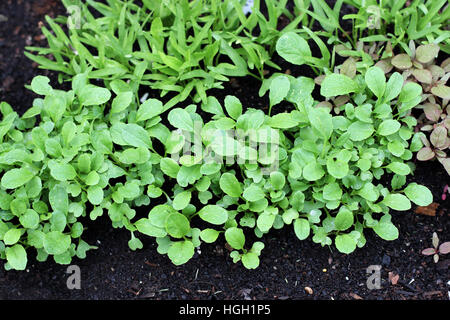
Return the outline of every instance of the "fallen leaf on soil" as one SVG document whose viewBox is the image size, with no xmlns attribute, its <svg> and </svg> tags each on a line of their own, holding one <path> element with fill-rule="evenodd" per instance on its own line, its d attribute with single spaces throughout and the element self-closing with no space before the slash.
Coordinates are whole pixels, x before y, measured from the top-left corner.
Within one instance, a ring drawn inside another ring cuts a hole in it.
<svg viewBox="0 0 450 320">
<path fill-rule="evenodd" d="M 313 294 L 313 290 L 309 287 L 305 287 L 304 289 L 308 294 L 312 295 Z"/>
<path fill-rule="evenodd" d="M 349 293 L 349 294 L 353 299 L 358 300 L 363 300 L 363 298 L 357 294 L 353 293 Z"/>
<path fill-rule="evenodd" d="M 392 285 L 396 285 L 399 279 L 399 275 L 392 272 L 389 272 L 388 274 L 389 278 L 389 282 L 390 281 Z"/>
<path fill-rule="evenodd" d="M 440 204 L 432 202 L 429 206 L 419 206 L 415 209 L 415 213 L 429 216 L 435 216 L 436 214 L 436 209 L 440 206 L 438 205 Z"/>
</svg>

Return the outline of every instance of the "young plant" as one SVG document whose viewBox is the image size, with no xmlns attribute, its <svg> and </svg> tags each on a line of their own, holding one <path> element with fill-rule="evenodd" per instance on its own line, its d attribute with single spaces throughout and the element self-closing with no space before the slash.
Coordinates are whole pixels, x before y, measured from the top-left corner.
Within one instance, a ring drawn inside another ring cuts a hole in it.
<svg viewBox="0 0 450 320">
<path fill-rule="evenodd" d="M 432 255 L 433 255 L 433 260 L 436 264 L 439 260 L 439 255 L 442 254 L 442 255 L 450 253 L 450 242 L 445 242 L 439 245 L 439 239 L 436 233 L 437 232 L 433 232 L 432 240 L 433 248 L 429 248 L 422 250 L 422 254 L 427 256 Z"/>
<path fill-rule="evenodd" d="M 88 78 L 102 80 L 108 89 L 112 89 L 111 82 L 115 80 L 129 81 L 134 99 L 149 87 L 159 91 L 161 97 L 169 95 L 170 99 L 164 104 L 166 110 L 191 96 L 195 102 L 206 102 L 208 89 L 222 88 L 222 83 L 232 77 L 238 77 L 250 75 L 263 79 L 265 66 L 279 67 L 270 61 L 275 43 L 278 38 L 277 21 L 282 14 L 292 17 L 285 7 L 286 1 L 265 1 L 270 14 L 268 21 L 260 11 L 260 1 L 256 1 L 249 16 L 244 15 L 242 7 L 245 1 L 190 1 L 186 0 L 154 1 L 144 1 L 142 6 L 129 1 L 113 0 L 106 4 L 94 1 L 83 2 L 64 0 L 66 7 L 79 5 L 81 18 L 79 28 L 70 28 L 69 34 L 65 34 L 60 24 L 67 23 L 67 18 L 63 17 L 53 20 L 47 17 L 51 31 L 44 27 L 42 30 L 48 41 L 49 48 L 28 47 L 25 54 L 43 68 L 60 72 L 60 80 L 72 79 L 76 74 L 88 72 Z M 286 29 L 293 29 L 299 22 L 295 19 Z M 47 59 L 47 55 L 52 55 L 54 60 Z M 251 72 L 256 69 L 257 75 Z M 35 56 L 29 52 L 37 52 Z M 252 35 L 258 30 L 258 35 Z"/>
<path fill-rule="evenodd" d="M 450 59 L 446 59 L 440 65 L 434 64 L 440 50 L 438 46 L 433 44 L 421 45 L 416 48 L 414 42 L 411 42 L 409 46 L 409 54 L 404 53 L 395 55 L 391 52 L 388 57 L 379 61 L 376 65 L 382 67 L 386 73 L 390 73 L 393 68 L 402 73 L 403 78 L 407 81 L 415 82 L 421 85 L 424 92 L 421 102 L 421 106 L 423 113 L 418 119 L 420 131 L 429 133 L 428 138 L 423 135 L 422 139 L 425 146 L 417 153 L 417 159 L 421 161 L 436 159 L 441 163 L 450 175 L 450 160 L 447 156 L 446 151 L 450 146 L 450 119 L 448 115 L 448 103 L 450 99 L 450 89 L 447 85 L 448 78 L 450 77 Z"/>
<path fill-rule="evenodd" d="M 326 97 L 347 96 L 349 102 L 333 110 L 339 115 L 333 116 L 329 107 L 319 107 L 318 102 L 311 103 L 311 99 L 299 99 L 294 103 L 298 110 L 291 112 L 291 119 L 298 119 L 299 133 L 295 134 L 295 140 L 291 160 L 288 165 L 289 173 L 288 181 L 299 189 L 295 196 L 302 200 L 302 208 L 310 215 L 294 222 L 294 228 L 299 239 L 304 239 L 313 231 L 313 241 L 329 246 L 332 242 L 330 235 L 335 235 L 335 244 L 338 250 L 344 253 L 349 253 L 365 244 L 364 228 L 371 228 L 381 237 L 386 240 L 397 239 L 398 231 L 392 223 L 388 208 L 400 211 L 411 209 L 411 201 L 418 205 L 429 205 L 432 201 L 432 194 L 426 187 L 413 183 L 405 187 L 406 177 L 413 171 L 412 153 L 419 150 L 422 146 L 419 134 L 412 131 L 417 122 L 413 117 L 409 116 L 411 109 L 419 103 L 421 98 L 421 86 L 413 83 L 403 83 L 403 77 L 398 73 L 394 73 L 387 82 L 383 70 L 377 67 L 371 67 L 364 75 L 358 74 L 353 79 L 343 74 L 329 74 L 322 80 L 320 93 Z M 290 81 L 284 82 L 288 89 L 277 86 L 270 87 L 272 96 L 278 96 L 277 101 L 285 98 L 292 102 Z M 386 173 L 392 173 L 391 192 L 387 187 L 374 183 Z"/>
</svg>

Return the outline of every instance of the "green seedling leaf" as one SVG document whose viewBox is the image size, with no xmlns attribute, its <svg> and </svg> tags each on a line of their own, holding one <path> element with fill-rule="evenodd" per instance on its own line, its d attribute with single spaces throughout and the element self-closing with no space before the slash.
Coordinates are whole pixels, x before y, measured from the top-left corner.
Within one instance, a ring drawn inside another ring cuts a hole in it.
<svg viewBox="0 0 450 320">
<path fill-rule="evenodd" d="M 150 219 L 144 218 L 139 219 L 141 220 L 136 221 L 135 225 L 138 231 L 144 234 L 149 236 L 158 238 L 163 237 L 165 237 L 167 234 L 164 230 L 156 226 L 151 223 Z"/>
<path fill-rule="evenodd" d="M 167 253 L 172 263 L 178 266 L 179 265 L 185 264 L 187 262 L 193 257 L 194 253 L 194 246 L 192 242 L 188 240 L 184 240 L 186 241 L 180 241 L 172 243 L 169 248 Z"/>
<path fill-rule="evenodd" d="M 7 247 L 5 250 L 6 256 L 8 263 L 13 269 L 18 270 L 25 270 L 27 263 L 27 254 L 23 246 L 19 244 L 15 245 L 11 247 Z"/>
<path fill-rule="evenodd" d="M 53 231 L 46 234 L 43 241 L 43 245 L 46 252 L 51 255 L 57 255 L 62 254 L 68 250 L 70 246 L 71 242 L 71 238 L 70 235 L 66 235 L 58 231 Z"/>
<path fill-rule="evenodd" d="M 400 129 L 401 125 L 397 120 L 389 119 L 385 120 L 378 126 L 377 133 L 384 136 L 387 136 L 395 133 Z"/>
<path fill-rule="evenodd" d="M 259 265 L 260 262 L 259 257 L 256 253 L 252 252 L 248 252 L 244 254 L 243 254 L 241 258 L 241 260 L 245 268 L 250 269 L 256 269 Z"/>
<path fill-rule="evenodd" d="M 219 206 L 215 205 L 208 205 L 204 207 L 203 207 L 198 213 L 201 219 L 215 225 L 221 225 L 225 223 L 228 219 L 228 211 L 223 208 Z"/>
<path fill-rule="evenodd" d="M 136 119 L 137 122 L 144 121 L 151 119 L 159 115 L 163 112 L 163 106 L 162 102 L 156 99 L 149 99 L 144 102 L 144 103 L 140 105 L 137 112 Z"/>
<path fill-rule="evenodd" d="M 310 224 L 308 220 L 301 218 L 294 220 L 294 231 L 299 240 L 304 240 L 309 236 L 310 232 Z"/>
<path fill-rule="evenodd" d="M 284 99 L 285 99 L 290 89 L 290 82 L 287 76 L 281 75 L 282 76 L 278 76 L 271 81 L 269 94 L 270 106 L 273 106 L 278 104 Z"/>
<path fill-rule="evenodd" d="M 433 196 L 431 192 L 427 187 L 420 185 L 416 183 L 411 183 L 405 188 L 404 192 L 407 197 L 413 202 L 417 205 L 422 206 L 426 206 L 430 205 L 433 201 Z"/>
<path fill-rule="evenodd" d="M 312 126 L 316 131 L 317 134 L 327 140 L 330 138 L 333 131 L 333 126 L 332 117 L 328 109 L 324 108 L 317 108 L 313 109 L 310 109 L 308 113 L 308 118 Z"/>
<path fill-rule="evenodd" d="M 244 248 L 245 242 L 245 237 L 242 229 L 235 227 L 230 227 L 232 228 L 228 228 L 225 232 L 225 238 L 227 242 L 233 249 L 240 250 Z"/>
<path fill-rule="evenodd" d="M 311 50 L 306 40 L 305 40 L 299 35 L 293 32 L 287 32 L 279 38 L 276 44 L 276 49 L 279 55 L 284 59 L 289 62 L 293 64 L 300 65 L 307 63 L 308 59 L 312 56 Z"/>
<path fill-rule="evenodd" d="M 25 184 L 31 180 L 35 175 L 34 172 L 27 168 L 16 168 L 8 171 L 4 174 L 1 180 L 1 186 L 6 189 L 15 189 Z"/>
<path fill-rule="evenodd" d="M 373 229 L 378 236 L 387 241 L 391 241 L 397 239 L 399 235 L 398 229 L 391 223 L 381 222 L 379 222 Z"/>
<path fill-rule="evenodd" d="M 172 110 L 171 110 L 168 115 L 168 120 L 170 124 L 176 128 L 184 130 L 189 132 L 193 132 L 194 130 L 194 124 L 192 119 L 189 113 L 184 109 L 177 108 Z"/>
<path fill-rule="evenodd" d="M 353 141 L 362 141 L 368 138 L 373 134 L 374 130 L 373 125 L 369 123 L 365 123 L 360 121 L 357 121 L 353 123 L 348 127 L 348 131 L 350 135 L 350 139 Z"/>
<path fill-rule="evenodd" d="M 105 88 L 98 87 L 93 85 L 87 85 L 83 87 L 83 88 L 78 94 L 80 102 L 83 106 L 88 106 L 101 105 L 109 101 L 111 97 L 111 95 L 110 91 Z"/>
<path fill-rule="evenodd" d="M 38 76 L 34 77 L 31 83 L 31 88 L 36 94 L 45 96 L 51 94 L 53 90 L 51 86 L 49 85 L 50 81 L 51 80 L 47 77 L 43 76 Z"/>
<path fill-rule="evenodd" d="M 221 177 L 219 182 L 221 190 L 224 192 L 228 195 L 232 197 L 240 197 L 242 193 L 242 189 L 241 185 L 237 179 L 234 174 L 228 173 L 224 173 Z"/>
<path fill-rule="evenodd" d="M 396 194 L 390 193 L 385 196 L 383 200 L 383 204 L 395 210 L 400 211 L 405 211 L 411 209 L 411 204 L 409 199 L 405 196 L 401 194 Z"/>
<path fill-rule="evenodd" d="M 204 242 L 208 243 L 212 243 L 216 241 L 220 233 L 217 231 L 213 229 L 208 229 L 201 230 L 200 237 Z"/>
<path fill-rule="evenodd" d="M 348 94 L 354 92 L 358 91 L 358 86 L 356 82 L 348 76 L 341 74 L 336 74 L 332 73 L 334 74 L 327 75 L 323 81 L 321 85 L 320 93 L 322 96 L 329 97 Z"/>
<path fill-rule="evenodd" d="M 225 98 L 224 104 L 227 112 L 231 117 L 232 118 L 236 120 L 241 116 L 242 112 L 242 105 L 239 99 L 233 96 L 228 95 Z"/>
<path fill-rule="evenodd" d="M 356 249 L 357 242 L 351 235 L 347 234 L 343 234 L 336 236 L 335 241 L 336 248 L 342 253 L 346 254 L 350 254 L 351 253 Z"/>
<path fill-rule="evenodd" d="M 178 211 L 183 209 L 187 207 L 190 202 L 191 198 L 191 192 L 189 191 L 185 191 L 178 193 L 175 197 L 172 204 L 174 209 Z"/>
<path fill-rule="evenodd" d="M 118 93 L 117 97 L 113 99 L 111 110 L 112 115 L 113 113 L 119 113 L 123 111 L 129 107 L 133 99 L 133 93 L 129 91 L 127 92 L 122 92 Z"/>
<path fill-rule="evenodd" d="M 386 87 L 386 79 L 384 73 L 382 69 L 378 67 L 372 67 L 367 70 L 367 71 L 365 75 L 365 80 L 367 84 L 370 89 L 378 98 L 382 97 L 385 91 Z"/>
<path fill-rule="evenodd" d="M 409 174 L 410 174 L 411 170 L 409 166 L 406 164 L 399 162 L 392 162 L 386 167 L 388 168 L 396 174 L 405 176 Z"/>
<path fill-rule="evenodd" d="M 251 185 L 245 189 L 243 195 L 244 199 L 248 201 L 255 202 L 260 200 L 264 198 L 265 196 L 263 191 L 259 186 L 255 185 Z"/>
<path fill-rule="evenodd" d="M 168 234 L 175 238 L 181 238 L 188 234 L 191 228 L 190 229 L 190 224 L 188 219 L 182 214 L 175 212 L 168 215 L 165 224 L 165 228 Z"/>
<path fill-rule="evenodd" d="M 335 224 L 336 230 L 338 230 L 342 231 L 346 230 L 352 226 L 354 222 L 354 219 L 353 212 L 344 207 L 341 207 L 341 208 L 336 216 L 335 220 Z"/>
</svg>

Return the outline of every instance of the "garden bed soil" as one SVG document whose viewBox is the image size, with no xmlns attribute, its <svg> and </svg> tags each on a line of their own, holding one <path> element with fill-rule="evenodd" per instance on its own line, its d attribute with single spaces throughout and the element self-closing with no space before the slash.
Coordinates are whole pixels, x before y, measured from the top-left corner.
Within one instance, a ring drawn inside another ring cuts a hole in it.
<svg viewBox="0 0 450 320">
<path fill-rule="evenodd" d="M 260 267 L 256 270 L 247 270 L 240 264 L 233 264 L 223 241 L 210 245 L 205 244 L 187 264 L 178 267 L 173 265 L 168 258 L 157 253 L 154 240 L 143 236 L 144 248 L 134 253 L 128 248 L 129 232 L 119 229 L 113 229 L 108 218 L 103 217 L 94 222 L 87 222 L 84 239 L 99 249 L 88 252 L 85 260 L 74 259 L 72 263 L 78 265 L 81 271 L 81 289 L 69 290 L 66 284 L 68 277 L 67 266 L 58 265 L 51 259 L 43 263 L 36 262 L 32 253 L 26 271 L 6 271 L 0 268 L 0 299 L 242 299 L 434 299 L 449 300 L 449 257 L 441 256 L 439 263 L 434 263 L 432 257 L 422 255 L 420 251 L 431 246 L 431 233 L 436 232 L 442 241 L 449 241 L 450 222 L 449 199 L 441 200 L 443 186 L 449 183 L 449 177 L 440 164 L 435 162 L 417 163 L 415 174 L 410 180 L 423 184 L 431 189 L 435 200 L 427 215 L 417 213 L 415 208 L 407 212 L 393 212 L 393 220 L 400 232 L 400 239 L 390 242 L 380 239 L 371 231 L 366 232 L 367 245 L 350 255 L 341 254 L 334 248 L 322 247 L 311 240 L 298 241 L 291 227 L 272 232 L 264 237 L 265 248 L 262 253 Z M 54 73 L 37 69 L 36 65 L 23 56 L 24 45 L 46 45 L 39 28 L 44 20 L 44 13 L 53 16 L 65 12 L 58 0 L 3 0 L 0 5 L 0 14 L 9 19 L 0 23 L 0 101 L 7 101 L 21 114 L 31 105 L 34 95 L 23 87 L 37 74 L 48 75 L 56 86 L 56 77 Z M 225 84 L 225 89 L 212 92 L 221 100 L 228 94 L 237 95 L 247 107 L 263 108 L 267 107 L 267 99 L 260 99 L 258 95 L 259 83 L 251 78 L 239 78 Z M 366 269 L 372 265 L 381 265 L 381 289 L 369 290 L 366 284 L 368 276 Z M 291 66 L 294 75 L 302 74 L 303 70 Z M 282 65 L 284 70 L 290 66 Z"/>
</svg>

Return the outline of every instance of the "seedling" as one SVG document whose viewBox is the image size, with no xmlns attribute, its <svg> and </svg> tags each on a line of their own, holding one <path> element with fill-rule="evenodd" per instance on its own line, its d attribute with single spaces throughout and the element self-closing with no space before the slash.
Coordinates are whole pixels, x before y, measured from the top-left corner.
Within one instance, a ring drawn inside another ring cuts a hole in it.
<svg viewBox="0 0 450 320">
<path fill-rule="evenodd" d="M 439 260 L 439 255 L 444 255 L 449 253 L 450 251 L 450 242 L 445 242 L 439 245 L 439 239 L 436 232 L 433 232 L 432 241 L 433 247 L 431 248 L 423 249 L 422 254 L 427 256 L 432 255 L 433 255 L 433 260 L 436 264 Z"/>
</svg>

